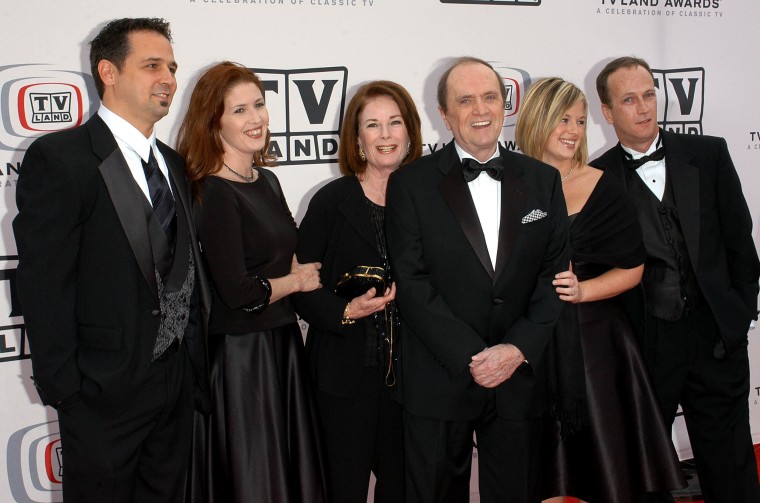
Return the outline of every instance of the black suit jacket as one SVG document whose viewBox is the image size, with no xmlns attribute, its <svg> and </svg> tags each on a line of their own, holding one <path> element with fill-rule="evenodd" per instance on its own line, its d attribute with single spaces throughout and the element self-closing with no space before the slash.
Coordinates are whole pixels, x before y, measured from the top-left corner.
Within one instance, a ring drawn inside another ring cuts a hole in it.
<svg viewBox="0 0 760 503">
<path fill-rule="evenodd" d="M 366 340 L 366 324 L 364 319 L 352 325 L 341 325 L 341 319 L 348 300 L 338 296 L 333 291 L 342 274 L 360 265 L 373 266 L 382 266 L 382 260 L 378 252 L 373 224 L 363 191 L 356 176 L 347 176 L 334 180 L 322 188 L 313 196 L 299 229 L 297 255 L 300 263 L 317 261 L 322 263 L 320 274 L 323 287 L 314 291 L 291 296 L 297 311 L 309 324 L 306 346 L 313 383 L 322 391 L 345 397 L 356 397 L 359 392 Z"/>
<path fill-rule="evenodd" d="M 397 298 L 402 318 L 402 353 L 405 407 L 411 414 L 447 420 L 474 419 L 483 409 L 487 391 L 473 381 L 468 366 L 472 355 L 498 343 L 512 343 L 521 350 L 530 364 L 525 364 L 508 380 L 494 390 L 498 415 L 510 419 L 523 419 L 540 415 L 546 408 L 546 369 L 542 356 L 563 306 L 551 283 L 555 274 L 568 268 L 567 222 L 565 203 L 557 170 L 525 156 L 500 149 L 505 168 L 502 180 L 501 223 L 495 271 L 491 264 L 480 222 L 467 185 L 462 176 L 461 165 L 452 140 L 446 147 L 403 168 L 392 175 L 389 182 L 386 215 L 387 239 L 391 262 L 397 278 Z M 546 213 L 543 218 L 528 222 L 522 219 L 534 210 Z"/>
<path fill-rule="evenodd" d="M 28 150 L 21 166 L 16 194 L 19 213 L 13 224 L 19 256 L 18 291 L 30 344 L 35 383 L 45 404 L 54 405 L 76 394 L 91 407 L 97 407 L 107 414 L 115 414 L 135 396 L 147 374 L 160 321 L 158 292 L 146 210 L 150 205 L 135 182 L 111 132 L 99 116 L 95 115 L 81 127 L 47 135 L 35 141 Z M 196 259 L 196 286 L 184 339 L 195 368 L 198 404 L 202 406 L 206 403 L 205 315 L 207 294 L 205 279 Z M 191 197 L 181 157 L 159 141 L 158 146 L 168 166 L 177 209 L 190 222 Z M 194 228 L 189 224 L 190 240 L 193 251 L 199 258 Z"/>
<path fill-rule="evenodd" d="M 723 138 L 708 136 L 684 135 L 661 130 L 666 156 L 666 164 L 691 264 L 700 288 L 715 318 L 727 350 L 746 346 L 749 323 L 756 315 L 760 265 L 752 234 L 752 223 L 750 213 L 742 192 L 740 181 Z M 590 165 L 613 172 L 626 183 L 623 152 L 619 146 L 614 146 Z"/>
</svg>

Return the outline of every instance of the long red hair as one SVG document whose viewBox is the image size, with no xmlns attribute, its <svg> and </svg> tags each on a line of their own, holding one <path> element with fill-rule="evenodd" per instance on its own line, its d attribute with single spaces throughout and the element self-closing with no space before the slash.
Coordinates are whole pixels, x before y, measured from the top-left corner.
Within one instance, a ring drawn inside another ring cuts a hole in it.
<svg viewBox="0 0 760 503">
<path fill-rule="evenodd" d="M 177 144 L 177 151 L 185 159 L 187 175 L 193 187 L 193 191 L 197 198 L 200 183 L 207 177 L 222 170 L 224 150 L 220 136 L 220 120 L 224 110 L 224 100 L 230 89 L 240 83 L 254 83 L 265 96 L 263 84 L 256 74 L 241 64 L 225 61 L 211 67 L 201 75 L 191 95 L 188 109 L 179 129 Z M 273 166 L 275 157 L 268 153 L 271 132 L 267 129 L 265 146 L 254 154 L 254 164 L 258 166 Z"/>
</svg>

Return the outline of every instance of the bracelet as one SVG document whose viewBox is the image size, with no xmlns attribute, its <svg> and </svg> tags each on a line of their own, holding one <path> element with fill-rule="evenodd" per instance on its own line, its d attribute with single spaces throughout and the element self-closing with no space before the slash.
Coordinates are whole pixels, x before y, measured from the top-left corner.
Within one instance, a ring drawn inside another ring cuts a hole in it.
<svg viewBox="0 0 760 503">
<path fill-rule="evenodd" d="M 251 313 L 260 313 L 268 306 L 271 296 L 272 290 L 270 282 L 265 278 L 258 276 L 253 276 L 251 279 L 257 280 L 261 284 L 265 291 L 265 295 L 263 300 L 259 303 L 251 306 L 242 308 L 244 312 Z"/>
<path fill-rule="evenodd" d="M 351 325 L 355 323 L 355 320 L 351 319 L 350 316 L 349 310 L 351 301 L 350 301 L 346 304 L 341 321 L 341 325 L 345 326 L 347 325 Z"/>
</svg>

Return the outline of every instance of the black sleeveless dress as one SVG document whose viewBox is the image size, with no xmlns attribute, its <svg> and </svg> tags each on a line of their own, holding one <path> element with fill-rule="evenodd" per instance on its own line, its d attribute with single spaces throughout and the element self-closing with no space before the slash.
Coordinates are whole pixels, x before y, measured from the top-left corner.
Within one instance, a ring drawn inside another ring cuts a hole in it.
<svg viewBox="0 0 760 503">
<path fill-rule="evenodd" d="M 557 427 L 550 427 L 547 460 L 542 487 L 543 498 L 562 495 L 574 496 L 592 503 L 630 503 L 643 501 L 646 492 L 678 489 L 685 486 L 682 471 L 671 441 L 670 430 L 664 423 L 631 323 L 619 297 L 577 304 L 580 337 L 585 366 L 588 426 L 562 440 Z M 571 217 L 570 240 L 573 269 L 579 281 L 596 277 L 613 268 L 632 268 L 644 263 L 645 255 L 640 229 L 634 209 L 628 201 L 623 188 L 612 175 L 603 174 L 582 210 Z"/>
</svg>

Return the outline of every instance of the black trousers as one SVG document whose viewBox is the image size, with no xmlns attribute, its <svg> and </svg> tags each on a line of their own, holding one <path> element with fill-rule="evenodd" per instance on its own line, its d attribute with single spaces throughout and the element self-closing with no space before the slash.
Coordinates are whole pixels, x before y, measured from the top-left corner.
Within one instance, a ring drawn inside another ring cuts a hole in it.
<svg viewBox="0 0 760 503">
<path fill-rule="evenodd" d="M 194 380 L 189 356 L 183 344 L 177 352 L 163 361 L 153 362 L 143 387 L 136 399 L 117 416 L 106 416 L 88 405 L 86 400 L 73 403 L 58 413 L 64 461 L 63 494 L 65 503 L 169 503 L 179 501 L 189 458 L 191 439 Z"/>
<path fill-rule="evenodd" d="M 391 398 L 391 390 L 384 383 L 383 369 L 366 366 L 363 371 L 360 395 L 355 398 L 345 398 L 322 392 L 317 392 L 317 401 L 327 458 L 330 503 L 354 503 L 366 501 L 371 471 L 376 477 L 374 503 L 404 503 L 404 483 L 403 422 L 401 405 Z"/>
<path fill-rule="evenodd" d="M 712 314 L 686 310 L 680 320 L 670 322 L 648 315 L 644 352 L 658 399 L 666 424 L 673 424 L 679 402 L 682 408 L 697 467 L 700 484 L 706 503 L 760 503 L 760 488 L 750 429 L 748 400 L 749 386 L 749 363 L 747 347 L 743 346 L 727 354 L 725 359 L 719 360 L 713 356 L 713 349 L 718 336 L 718 330 Z M 652 497 L 654 501 L 673 502 L 669 494 L 659 494 Z"/>
<path fill-rule="evenodd" d="M 466 421 L 446 421 L 404 413 L 404 446 L 407 471 L 406 476 L 406 503 L 468 503 L 470 499 L 470 476 L 473 453 L 473 431 L 477 440 L 479 490 L 481 503 L 538 503 L 540 499 L 537 490 L 538 468 L 542 423 L 540 419 L 530 419 L 519 421 L 506 420 L 498 416 L 493 399 L 490 395 L 483 410 L 479 417 Z"/>
</svg>

